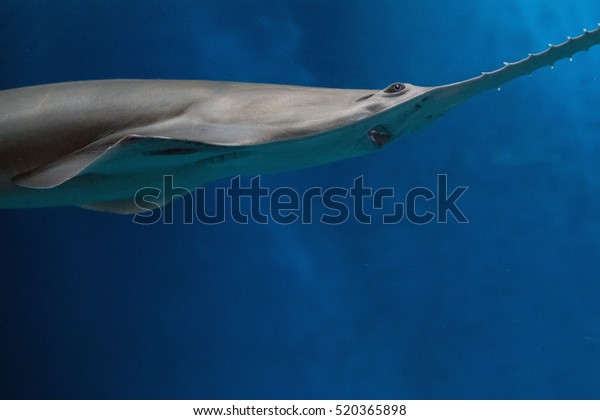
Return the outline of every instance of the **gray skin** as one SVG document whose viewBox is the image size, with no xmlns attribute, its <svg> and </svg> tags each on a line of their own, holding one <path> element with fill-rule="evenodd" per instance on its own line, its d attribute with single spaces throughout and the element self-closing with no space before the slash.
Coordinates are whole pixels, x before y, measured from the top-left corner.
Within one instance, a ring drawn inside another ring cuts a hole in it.
<svg viewBox="0 0 600 420">
<path fill-rule="evenodd" d="M 361 155 L 381 148 L 391 141 L 426 125 L 456 106 L 483 91 L 493 88 L 600 43 L 600 27 L 515 63 L 507 63 L 500 69 L 462 82 L 436 87 L 421 87 L 397 82 L 382 90 L 356 90 L 206 81 L 114 80 L 61 83 L 0 91 L 0 208 L 37 207 L 69 205 L 120 213 L 133 213 L 141 210 L 133 201 L 134 194 L 142 187 L 161 188 L 164 175 L 173 175 L 175 184 L 190 190 L 208 181 L 239 174 L 249 175 L 307 167 Z M 161 206 L 172 198 L 164 197 Z"/>
</svg>

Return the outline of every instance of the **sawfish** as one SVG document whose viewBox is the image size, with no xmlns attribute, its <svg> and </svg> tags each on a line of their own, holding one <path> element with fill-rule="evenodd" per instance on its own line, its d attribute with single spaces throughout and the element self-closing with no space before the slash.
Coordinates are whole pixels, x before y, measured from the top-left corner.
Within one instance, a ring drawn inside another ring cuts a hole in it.
<svg viewBox="0 0 600 420">
<path fill-rule="evenodd" d="M 405 83 L 393 83 L 382 90 L 360 90 L 212 81 L 152 80 L 107 80 L 58 83 L 0 91 L 0 208 L 19 208 L 73 205 L 96 210 L 120 213 L 135 213 L 141 211 L 133 197 L 143 187 L 161 188 L 164 175 L 171 175 L 178 185 L 190 190 L 212 180 L 237 175 L 253 175 L 313 166 L 365 154 L 382 148 L 394 140 L 425 126 L 475 95 L 531 73 L 600 43 L 600 23 L 599 27 L 515 62 L 505 62 L 501 68 L 461 82 L 436 87 L 423 87 Z M 172 197 L 164 196 L 158 206 L 168 203 Z"/>
</svg>

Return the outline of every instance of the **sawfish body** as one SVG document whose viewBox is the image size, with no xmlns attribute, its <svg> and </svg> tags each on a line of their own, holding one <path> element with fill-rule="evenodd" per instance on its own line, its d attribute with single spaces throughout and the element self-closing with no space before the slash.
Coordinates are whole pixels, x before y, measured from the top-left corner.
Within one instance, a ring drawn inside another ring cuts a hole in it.
<svg viewBox="0 0 600 420">
<path fill-rule="evenodd" d="M 69 205 L 120 213 L 140 212 L 133 200 L 135 193 L 143 187 L 162 187 L 163 175 L 173 175 L 176 185 L 191 189 L 212 180 L 239 174 L 251 175 L 306 167 L 369 153 L 404 135 L 422 127 L 473 96 L 566 58 L 600 43 L 600 27 L 515 63 L 507 63 L 500 69 L 465 81 L 439 87 L 421 87 L 403 83 L 395 83 L 382 90 L 355 90 L 205 81 L 125 80 L 86 81 L 45 85 L 0 91 L 0 208 L 39 207 Z"/>
</svg>

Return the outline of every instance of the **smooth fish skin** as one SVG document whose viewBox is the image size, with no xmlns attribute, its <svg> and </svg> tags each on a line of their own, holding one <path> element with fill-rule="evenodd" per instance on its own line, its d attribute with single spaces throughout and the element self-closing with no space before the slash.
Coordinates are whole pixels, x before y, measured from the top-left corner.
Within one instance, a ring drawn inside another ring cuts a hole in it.
<svg viewBox="0 0 600 420">
<path fill-rule="evenodd" d="M 142 187 L 162 187 L 163 175 L 173 175 L 177 185 L 191 189 L 209 181 L 238 174 L 250 175 L 306 167 L 369 153 L 404 135 L 427 125 L 443 114 L 481 92 L 494 88 L 600 43 L 600 27 L 517 62 L 505 64 L 501 69 L 461 82 L 438 87 L 421 87 L 397 82 L 382 90 L 357 90 L 207 81 L 113 80 L 60 83 L 0 91 L 0 208 L 40 207 L 70 205 L 119 213 L 134 213 L 140 211 L 133 201 L 134 194 Z"/>
</svg>

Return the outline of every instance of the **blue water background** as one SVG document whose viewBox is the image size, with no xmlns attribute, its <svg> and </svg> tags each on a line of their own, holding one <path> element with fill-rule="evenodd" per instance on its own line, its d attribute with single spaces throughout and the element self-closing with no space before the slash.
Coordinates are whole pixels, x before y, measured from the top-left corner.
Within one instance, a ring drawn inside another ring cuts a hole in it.
<svg viewBox="0 0 600 420">
<path fill-rule="evenodd" d="M 368 226 L 351 221 L 340 226 L 256 224 L 188 225 L 134 225 L 129 217 L 69 208 L 0 210 L 0 398 L 600 398 L 600 114 L 600 47 L 568 60 L 475 98 L 428 128 L 368 156 L 262 178 L 263 185 L 297 188 L 347 186 L 360 174 L 371 188 L 392 187 L 401 193 L 417 185 L 435 189 L 436 173 L 448 173 L 450 186 L 469 186 L 459 205 L 471 223 L 383 225 L 378 219 Z M 546 0 L 376 1 L 11 1 L 0 1 L 0 88 L 83 79 L 128 78 L 210 79 L 336 87 L 380 89 L 395 81 L 437 86 L 471 77 L 576 35 L 600 21 L 600 4 L 595 0 L 563 2 Z"/>
</svg>

